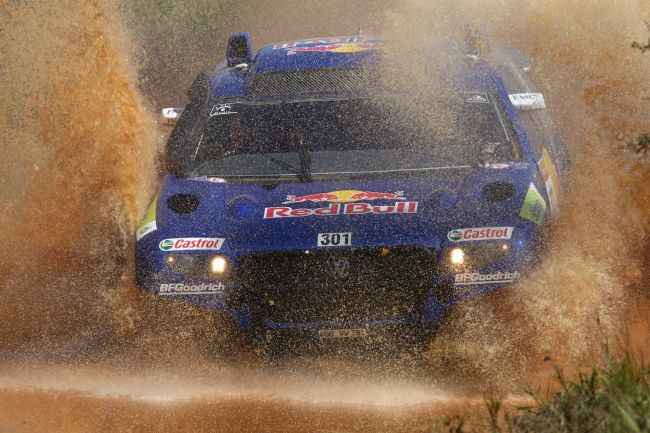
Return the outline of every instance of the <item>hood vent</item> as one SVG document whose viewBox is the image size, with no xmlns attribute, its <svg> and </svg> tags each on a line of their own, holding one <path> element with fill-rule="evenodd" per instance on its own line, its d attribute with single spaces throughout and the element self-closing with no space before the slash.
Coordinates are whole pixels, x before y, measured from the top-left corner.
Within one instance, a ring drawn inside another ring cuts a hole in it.
<svg viewBox="0 0 650 433">
<path fill-rule="evenodd" d="M 495 203 L 503 201 L 508 199 L 515 195 L 515 186 L 510 183 L 502 182 L 492 182 L 483 187 L 483 194 L 486 200 L 491 203 Z"/>
<path fill-rule="evenodd" d="M 197 197 L 193 195 L 189 194 L 177 194 L 172 196 L 167 199 L 167 204 L 169 209 L 179 214 L 186 215 L 193 213 L 197 209 L 199 205 L 199 201 Z"/>
<path fill-rule="evenodd" d="M 379 77 L 378 71 L 373 68 L 360 68 L 340 69 L 320 69 L 258 74 L 253 77 L 248 89 L 250 94 L 256 96 L 270 96 L 286 94 L 315 93 L 338 93 L 366 89 L 376 85 Z"/>
</svg>

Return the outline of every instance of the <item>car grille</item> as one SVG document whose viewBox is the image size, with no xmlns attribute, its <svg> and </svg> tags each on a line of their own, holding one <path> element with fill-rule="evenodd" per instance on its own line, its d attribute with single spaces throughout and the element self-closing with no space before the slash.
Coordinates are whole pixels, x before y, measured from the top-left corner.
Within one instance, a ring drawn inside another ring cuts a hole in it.
<svg viewBox="0 0 650 433">
<path fill-rule="evenodd" d="M 426 291 L 431 288 L 435 263 L 435 251 L 414 246 L 387 249 L 378 248 L 366 249 L 328 249 L 250 254 L 239 259 L 239 274 L 246 297 L 253 307 L 254 316 L 282 323 L 319 321 L 374 320 L 401 318 L 420 311 Z"/>
<path fill-rule="evenodd" d="M 351 69 L 322 69 L 259 74 L 254 76 L 248 89 L 249 93 L 256 96 L 268 96 L 286 94 L 313 93 L 326 93 L 351 91 L 369 88 L 377 83 L 378 76 L 376 68 L 355 68 Z"/>
</svg>

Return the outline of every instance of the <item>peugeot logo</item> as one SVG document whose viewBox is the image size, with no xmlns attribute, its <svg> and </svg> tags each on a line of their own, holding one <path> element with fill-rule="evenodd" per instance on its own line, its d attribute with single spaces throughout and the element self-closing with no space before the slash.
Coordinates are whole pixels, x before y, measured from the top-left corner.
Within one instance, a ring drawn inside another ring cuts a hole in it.
<svg viewBox="0 0 650 433">
<path fill-rule="evenodd" d="M 332 276 L 343 279 L 349 277 L 350 265 L 348 258 L 333 258 L 328 261 L 329 268 L 331 272 Z"/>
</svg>

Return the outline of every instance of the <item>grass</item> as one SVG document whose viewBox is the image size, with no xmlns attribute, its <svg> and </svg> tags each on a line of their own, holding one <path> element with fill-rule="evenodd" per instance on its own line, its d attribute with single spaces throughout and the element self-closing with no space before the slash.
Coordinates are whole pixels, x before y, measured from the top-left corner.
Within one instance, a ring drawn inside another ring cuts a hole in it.
<svg viewBox="0 0 650 433">
<path fill-rule="evenodd" d="M 492 400 L 487 402 L 487 415 L 480 424 L 474 422 L 468 423 L 466 419 L 460 416 L 453 416 L 440 422 L 433 432 L 466 433 L 484 432 L 499 433 L 587 433 L 633 433 L 650 432 L 650 368 L 638 360 L 630 351 L 618 360 L 607 353 L 604 362 L 587 373 L 582 373 L 573 381 L 567 381 L 558 367 L 555 377 L 560 390 L 545 400 L 534 393 L 529 394 L 539 403 L 533 406 L 504 409 L 500 401 Z"/>
</svg>

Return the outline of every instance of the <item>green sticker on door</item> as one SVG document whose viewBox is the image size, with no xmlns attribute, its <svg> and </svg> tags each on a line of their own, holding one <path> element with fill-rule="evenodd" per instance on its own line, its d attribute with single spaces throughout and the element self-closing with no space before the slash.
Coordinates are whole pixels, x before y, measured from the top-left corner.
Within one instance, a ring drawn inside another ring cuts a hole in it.
<svg viewBox="0 0 650 433">
<path fill-rule="evenodd" d="M 545 216 L 547 205 L 545 201 L 532 182 L 530 185 L 519 215 L 524 218 L 533 222 L 536 224 L 541 224 Z"/>
</svg>

